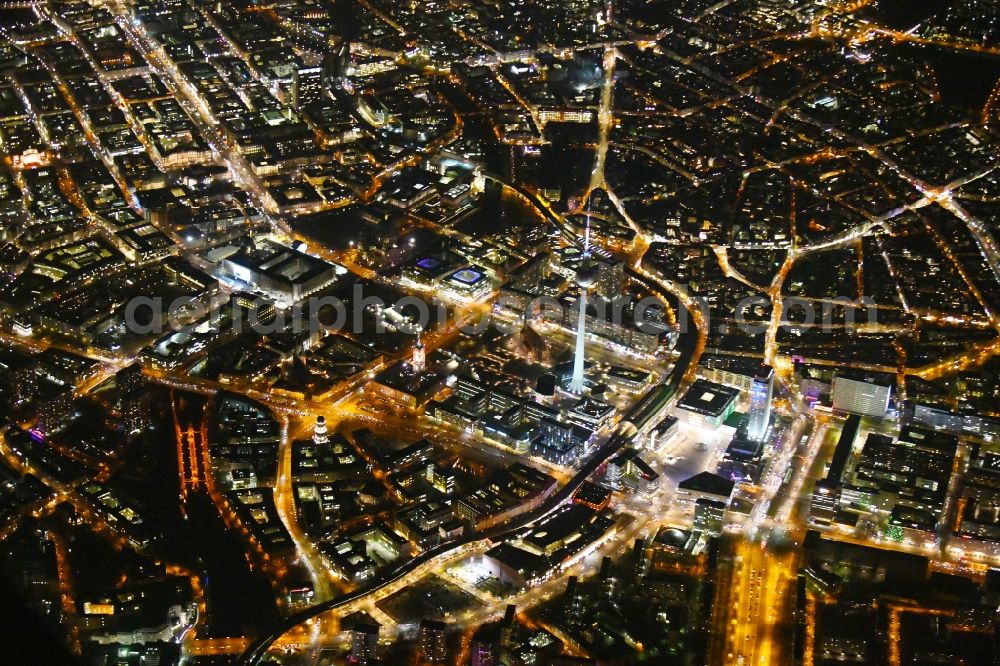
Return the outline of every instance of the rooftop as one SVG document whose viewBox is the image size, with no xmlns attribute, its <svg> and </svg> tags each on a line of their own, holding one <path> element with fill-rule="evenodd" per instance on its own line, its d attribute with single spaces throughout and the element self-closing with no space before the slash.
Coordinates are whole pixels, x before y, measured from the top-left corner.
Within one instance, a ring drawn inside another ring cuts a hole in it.
<svg viewBox="0 0 1000 666">
<path fill-rule="evenodd" d="M 702 379 L 697 379 L 678 404 L 679 407 L 688 411 L 715 417 L 721 416 L 730 405 L 739 397 L 740 393 L 738 389 L 715 383 Z"/>
</svg>

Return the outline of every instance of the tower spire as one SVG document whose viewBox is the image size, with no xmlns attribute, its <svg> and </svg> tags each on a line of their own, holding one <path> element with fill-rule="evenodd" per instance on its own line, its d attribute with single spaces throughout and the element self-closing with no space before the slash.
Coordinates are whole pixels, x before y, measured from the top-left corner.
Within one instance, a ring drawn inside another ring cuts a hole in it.
<svg viewBox="0 0 1000 666">
<path fill-rule="evenodd" d="M 326 444 L 328 441 L 327 427 L 325 418 L 322 414 L 317 417 L 313 432 L 313 442 L 318 445 Z"/>
</svg>

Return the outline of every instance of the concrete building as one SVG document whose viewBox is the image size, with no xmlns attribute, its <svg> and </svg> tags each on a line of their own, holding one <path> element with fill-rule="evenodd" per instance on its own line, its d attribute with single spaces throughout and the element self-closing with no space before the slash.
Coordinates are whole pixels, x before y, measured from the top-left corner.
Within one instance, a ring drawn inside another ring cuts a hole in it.
<svg viewBox="0 0 1000 666">
<path fill-rule="evenodd" d="M 732 480 L 710 472 L 704 471 L 680 482 L 678 486 L 677 494 L 689 496 L 696 500 L 703 498 L 715 501 L 728 502 L 732 494 L 735 484 Z"/>
<path fill-rule="evenodd" d="M 115 644 L 126 645 L 168 642 L 185 633 L 195 622 L 198 614 L 195 606 L 184 606 L 176 605 L 169 608 L 165 622 L 159 625 L 140 628 L 133 631 L 120 632 L 92 635 L 91 640 L 99 644 Z"/>
<path fill-rule="evenodd" d="M 341 626 L 349 632 L 351 644 L 351 661 L 362 666 L 377 658 L 377 652 L 379 636 L 381 625 L 365 613 L 358 613 L 344 618 Z"/>
<path fill-rule="evenodd" d="M 833 379 L 831 394 L 833 408 L 842 411 L 880 418 L 884 418 L 887 413 L 892 390 L 893 379 L 887 375 L 854 373 L 850 372 L 838 372 Z"/>
<path fill-rule="evenodd" d="M 431 663 L 445 663 L 447 659 L 446 626 L 443 622 L 426 619 L 421 621 L 418 633 L 419 654 L 422 659 Z"/>
<path fill-rule="evenodd" d="M 346 269 L 341 266 L 327 262 L 294 249 L 269 242 L 262 247 L 246 247 L 221 260 L 217 272 L 220 280 L 264 294 L 283 304 L 294 303 L 333 283 L 339 275 L 346 273 Z"/>
<path fill-rule="evenodd" d="M 671 414 L 662 419 L 662 421 L 650 430 L 647 443 L 647 449 L 653 451 L 657 451 L 661 449 L 670 441 L 675 437 L 679 429 L 679 419 Z"/>
<path fill-rule="evenodd" d="M 693 525 L 695 529 L 711 535 L 717 536 L 721 534 L 725 511 L 727 506 L 725 502 L 705 497 L 699 497 L 695 503 L 695 511 Z"/>
<path fill-rule="evenodd" d="M 716 429 L 733 413 L 740 392 L 736 389 L 701 379 L 697 379 L 682 399 L 678 402 L 679 418 L 690 424 Z"/>
</svg>

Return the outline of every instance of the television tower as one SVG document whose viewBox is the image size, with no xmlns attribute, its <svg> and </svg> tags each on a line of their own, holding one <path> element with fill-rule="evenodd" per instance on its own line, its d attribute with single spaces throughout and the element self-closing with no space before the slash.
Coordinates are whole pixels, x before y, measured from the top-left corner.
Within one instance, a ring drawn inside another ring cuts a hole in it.
<svg viewBox="0 0 1000 666">
<path fill-rule="evenodd" d="M 313 442 L 317 445 L 325 444 L 329 441 L 328 438 L 326 421 L 324 415 L 318 415 L 313 431 Z"/>
<path fill-rule="evenodd" d="M 597 275 L 595 266 L 591 260 L 590 241 L 590 214 L 588 201 L 588 207 L 584 237 L 584 246 L 581 260 L 576 273 L 576 282 L 580 289 L 578 322 L 577 327 L 573 372 L 569 386 L 569 391 L 578 395 L 582 394 L 584 390 L 585 345 L 586 327 L 586 312 L 588 292 L 596 282 Z"/>
<path fill-rule="evenodd" d="M 426 354 L 424 346 L 421 339 L 421 331 L 418 330 L 411 364 L 415 372 L 422 372 L 425 370 L 426 360 Z"/>
</svg>

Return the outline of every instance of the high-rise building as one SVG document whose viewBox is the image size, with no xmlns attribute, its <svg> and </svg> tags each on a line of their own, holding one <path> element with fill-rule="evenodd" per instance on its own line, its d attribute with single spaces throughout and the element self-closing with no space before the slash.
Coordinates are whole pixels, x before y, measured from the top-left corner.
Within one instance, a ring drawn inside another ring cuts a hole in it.
<svg viewBox="0 0 1000 666">
<path fill-rule="evenodd" d="M 117 407 L 121 415 L 122 426 L 126 433 L 134 433 L 141 432 L 149 427 L 152 409 L 151 400 L 142 368 L 137 362 L 115 373 L 118 394 Z"/>
<path fill-rule="evenodd" d="M 754 377 L 750 392 L 751 401 L 748 428 L 748 437 L 754 441 L 761 441 L 766 435 L 769 426 L 771 414 L 771 403 L 773 395 L 774 377 L 774 372 L 770 365 L 762 364 Z"/>
<path fill-rule="evenodd" d="M 495 624 L 488 624 L 479 628 L 472 639 L 470 647 L 471 656 L 470 661 L 470 666 L 500 666 L 500 627 Z"/>
<path fill-rule="evenodd" d="M 421 621 L 418 633 L 418 643 L 421 658 L 431 663 L 445 663 L 447 659 L 446 626 L 443 622 L 425 619 Z"/>
<path fill-rule="evenodd" d="M 514 645 L 514 631 L 516 623 L 516 606 L 513 604 L 508 604 L 505 609 L 504 617 L 501 621 L 499 627 L 499 637 L 501 650 L 508 650 Z"/>
<path fill-rule="evenodd" d="M 72 388 L 58 385 L 53 382 L 46 382 L 39 385 L 39 393 L 36 399 L 37 422 L 35 427 L 37 431 L 47 435 L 61 428 L 69 421 L 73 414 L 73 392 Z"/>
<path fill-rule="evenodd" d="M 382 626 L 366 613 L 360 612 L 344 618 L 343 626 L 351 635 L 351 662 L 363 665 L 378 658 L 378 636 Z"/>
<path fill-rule="evenodd" d="M 127 399 L 132 395 L 145 389 L 146 383 L 141 366 L 137 363 L 134 363 L 120 370 L 116 374 L 116 384 L 118 392 L 118 401 L 120 406 L 123 400 Z"/>
<path fill-rule="evenodd" d="M 330 79 L 333 84 L 340 86 L 347 74 L 350 63 L 350 42 L 346 39 L 342 45 L 334 52 L 330 52 L 324 59 L 322 66 L 321 79 L 325 78 Z"/>
<path fill-rule="evenodd" d="M 840 483 L 829 479 L 821 479 L 815 485 L 811 499 L 810 514 L 810 521 L 820 525 L 829 525 L 835 519 L 840 499 Z"/>
<path fill-rule="evenodd" d="M 597 273 L 595 291 L 604 298 L 611 299 L 621 296 L 625 285 L 625 270 L 624 262 L 609 255 L 593 258 Z"/>
<path fill-rule="evenodd" d="M 886 416 L 892 389 L 893 379 L 888 375 L 858 373 L 841 371 L 834 376 L 831 390 L 832 406 L 837 410 L 881 418 Z"/>
<path fill-rule="evenodd" d="M 292 72 L 289 94 L 291 106 L 297 110 L 306 105 L 320 100 L 323 96 L 323 69 L 319 66 L 296 67 Z"/>
<path fill-rule="evenodd" d="M 12 388 L 14 401 L 18 403 L 26 402 L 33 398 L 40 378 L 36 372 L 34 360 L 29 356 L 9 350 L 0 350 L 0 381 Z"/>
<path fill-rule="evenodd" d="M 717 536 L 721 534 L 724 516 L 726 508 L 726 503 L 724 502 L 704 497 L 699 497 L 695 503 L 695 512 L 693 524 L 695 528 L 707 534 Z"/>
</svg>

